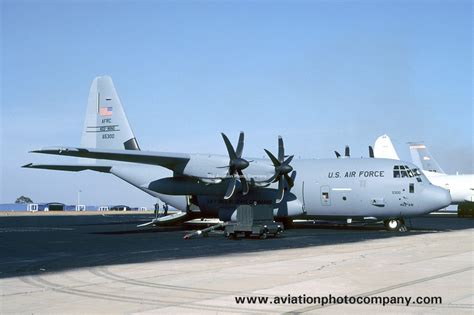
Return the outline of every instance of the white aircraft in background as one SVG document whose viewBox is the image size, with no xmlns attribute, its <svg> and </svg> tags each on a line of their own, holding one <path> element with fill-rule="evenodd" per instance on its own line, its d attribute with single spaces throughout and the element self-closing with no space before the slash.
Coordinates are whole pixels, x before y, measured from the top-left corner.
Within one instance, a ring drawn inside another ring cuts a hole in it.
<svg viewBox="0 0 474 315">
<path fill-rule="evenodd" d="M 426 147 L 423 143 L 417 143 L 411 142 L 409 145 L 412 162 L 422 170 L 424 174 L 429 180 L 433 184 L 449 190 L 452 198 L 452 204 L 458 204 L 462 202 L 474 202 L 474 174 L 462 174 L 450 175 L 445 173 L 428 151 Z M 383 135 L 376 139 L 374 147 L 374 157 L 377 158 L 400 159 L 388 135 Z"/>
</svg>

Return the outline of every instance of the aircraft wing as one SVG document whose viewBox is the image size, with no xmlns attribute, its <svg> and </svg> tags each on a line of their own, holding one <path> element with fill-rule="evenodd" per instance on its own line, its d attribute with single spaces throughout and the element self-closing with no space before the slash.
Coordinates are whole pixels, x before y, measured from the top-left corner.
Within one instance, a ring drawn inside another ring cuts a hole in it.
<svg viewBox="0 0 474 315">
<path fill-rule="evenodd" d="M 63 147 L 56 147 L 30 151 L 33 153 L 39 153 L 55 155 L 97 159 L 128 162 L 161 166 L 169 169 L 173 171 L 181 173 L 190 159 L 190 156 L 186 154 L 176 153 L 169 153 L 153 152 L 129 150 L 110 150 L 85 148 Z M 60 165 L 51 165 L 49 169 L 63 170 Z M 36 168 L 46 168 L 33 165 L 29 166 L 25 165 L 25 167 Z M 91 165 L 86 168 L 77 170 L 91 169 L 94 165 Z M 71 170 L 75 166 L 70 165 L 67 170 Z"/>
<path fill-rule="evenodd" d="M 86 170 L 90 170 L 99 172 L 108 173 L 110 172 L 111 166 L 86 165 L 74 164 L 36 164 L 31 163 L 21 166 L 24 168 L 46 169 L 51 170 L 55 170 L 68 171 L 77 172 Z"/>
</svg>

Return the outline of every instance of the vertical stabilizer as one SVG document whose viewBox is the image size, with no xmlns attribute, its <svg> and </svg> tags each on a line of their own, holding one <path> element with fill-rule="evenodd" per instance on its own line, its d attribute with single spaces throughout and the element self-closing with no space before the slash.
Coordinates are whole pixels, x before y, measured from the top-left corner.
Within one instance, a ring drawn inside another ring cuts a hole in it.
<svg viewBox="0 0 474 315">
<path fill-rule="evenodd" d="M 94 79 L 91 86 L 88 101 L 84 126 L 81 142 L 81 147 L 91 148 L 127 150 L 140 150 L 136 139 L 132 131 L 117 93 L 114 87 L 112 79 L 108 76 L 102 76 Z"/>
<path fill-rule="evenodd" d="M 444 172 L 439 165 L 431 155 L 426 147 L 423 143 L 417 143 L 411 142 L 413 143 L 409 143 L 410 152 L 413 163 L 423 170 L 437 173 L 444 174 Z"/>
<path fill-rule="evenodd" d="M 389 136 L 387 135 L 383 135 L 379 137 L 378 137 L 374 145 L 374 157 L 377 158 L 385 158 L 390 159 L 401 160 L 400 159 L 393 145 Z"/>
</svg>

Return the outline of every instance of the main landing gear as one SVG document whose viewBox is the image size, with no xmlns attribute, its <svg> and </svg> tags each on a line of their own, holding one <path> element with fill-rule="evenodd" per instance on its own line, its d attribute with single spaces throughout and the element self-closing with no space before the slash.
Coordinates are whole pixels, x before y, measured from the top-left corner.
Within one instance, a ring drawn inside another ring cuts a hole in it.
<svg viewBox="0 0 474 315">
<path fill-rule="evenodd" d="M 399 218 L 397 219 L 389 219 L 384 221 L 384 224 L 387 231 L 392 231 L 392 232 L 396 231 L 405 232 L 408 230 L 405 224 L 405 223 L 404 219 Z"/>
</svg>

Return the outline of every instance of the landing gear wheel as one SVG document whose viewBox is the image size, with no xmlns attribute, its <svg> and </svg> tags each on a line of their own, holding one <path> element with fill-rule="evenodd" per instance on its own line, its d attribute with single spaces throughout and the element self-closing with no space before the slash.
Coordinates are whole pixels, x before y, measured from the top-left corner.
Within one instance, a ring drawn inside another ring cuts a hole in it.
<svg viewBox="0 0 474 315">
<path fill-rule="evenodd" d="M 384 221 L 385 228 L 389 231 L 398 231 L 403 224 L 400 219 L 390 219 Z"/>
</svg>

